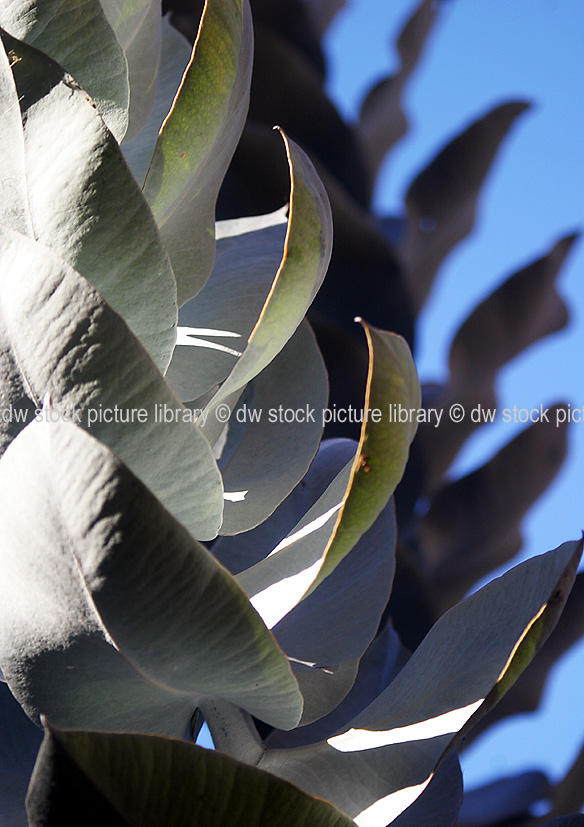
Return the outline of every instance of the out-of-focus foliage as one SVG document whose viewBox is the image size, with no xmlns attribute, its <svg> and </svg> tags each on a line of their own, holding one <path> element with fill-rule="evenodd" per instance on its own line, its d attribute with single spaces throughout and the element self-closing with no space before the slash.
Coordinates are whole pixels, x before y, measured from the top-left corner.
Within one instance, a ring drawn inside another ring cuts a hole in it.
<svg viewBox="0 0 584 827">
<path fill-rule="evenodd" d="M 520 517 L 556 473 L 565 452 L 565 432 L 534 425 L 471 477 L 446 485 L 443 477 L 469 431 L 439 429 L 435 441 L 419 421 L 425 405 L 411 353 L 416 315 L 445 256 L 472 229 L 479 192 L 500 144 L 525 104 L 513 101 L 498 107 L 456 138 L 411 185 L 403 218 L 381 219 L 370 212 L 371 193 L 380 161 L 407 127 L 399 100 L 437 15 L 433 3 L 424 0 L 399 37 L 400 71 L 368 92 L 358 124 L 345 124 L 325 94 L 319 38 L 341 2 L 210 0 L 176 8 L 173 20 L 195 42 L 194 51 L 153 0 L 50 0 L 3 5 L 0 62 L 2 213 L 0 232 L 0 666 L 0 816 L 7 825 L 258 825 L 455 825 L 464 795 L 456 748 L 495 717 L 536 706 L 549 668 L 581 631 L 580 542 L 570 542 L 518 566 L 461 602 L 469 587 L 518 549 Z M 553 282 L 574 238 L 568 237 L 479 306 L 453 340 L 449 386 L 433 390 L 433 407 L 492 401 L 497 370 L 531 343 L 566 324 L 566 310 Z M 463 806 L 461 823 L 475 824 L 481 800 L 496 801 L 497 824 L 518 817 L 527 825 L 532 802 L 550 797 L 555 817 L 577 809 L 581 759 L 556 788 L 536 773 L 476 793 Z M 193 744 L 204 719 L 218 751 Z M 331 414 L 350 406 L 357 414 L 347 432 Z M 431 500 L 423 520 L 413 508 L 422 494 Z M 416 413 L 403 421 L 387 413 L 400 407 Z M 580 823 L 575 816 L 552 822 L 559 827 Z"/>
</svg>

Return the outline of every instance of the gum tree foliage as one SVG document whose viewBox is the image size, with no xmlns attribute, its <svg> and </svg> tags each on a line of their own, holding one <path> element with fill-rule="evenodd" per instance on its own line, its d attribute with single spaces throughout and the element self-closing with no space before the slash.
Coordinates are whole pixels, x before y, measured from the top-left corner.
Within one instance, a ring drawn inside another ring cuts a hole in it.
<svg viewBox="0 0 584 827">
<path fill-rule="evenodd" d="M 468 483 L 445 487 L 441 480 L 465 433 L 442 433 L 435 448 L 417 423 L 388 421 L 390 404 L 420 410 L 422 394 L 406 338 L 412 338 L 414 316 L 444 255 L 471 227 L 474 202 L 498 144 L 523 105 L 509 104 L 474 125 L 421 174 L 409 190 L 407 219 L 376 222 L 366 209 L 377 165 L 399 132 L 399 92 L 420 51 L 434 13 L 425 2 L 400 38 L 401 73 L 369 94 L 360 124 L 350 130 L 316 89 L 321 80 L 316 20 L 327 18 L 327 3 L 314 4 L 314 20 L 299 26 L 290 3 L 284 23 L 268 4 L 256 3 L 256 68 L 250 108 L 254 32 L 248 0 L 208 0 L 193 50 L 152 0 L 16 1 L 2 5 L 0 63 L 2 214 L 0 233 L 0 665 L 0 811 L 3 825 L 226 825 L 454 825 L 463 799 L 457 746 L 511 698 L 525 699 L 511 688 L 524 670 L 538 669 L 536 687 L 572 632 L 528 666 L 555 627 L 574 584 L 582 543 L 571 542 L 523 563 L 462 601 L 465 590 L 500 558 L 521 514 L 551 476 L 562 452 L 547 433 L 530 428 Z M 571 241 L 566 240 L 479 308 L 457 335 L 453 346 L 451 383 L 439 398 L 490 399 L 497 367 L 563 321 L 564 309 L 552 282 Z M 551 795 L 557 827 L 577 825 L 567 780 L 562 794 L 532 776 L 480 793 L 497 804 L 498 821 L 527 816 L 532 801 Z M 273 118 L 262 100 L 298 101 L 293 95 L 270 96 L 269 85 L 291 75 L 270 72 L 271 50 L 297 64 L 293 85 L 308 108 L 331 117 L 311 120 L 312 139 L 288 116 Z M 350 438 L 321 439 L 328 396 L 327 372 L 306 313 L 311 317 L 330 368 L 332 400 L 375 411 Z M 513 507 L 495 509 L 501 481 L 519 458 L 554 455 L 543 471 L 532 473 Z M 537 283 L 542 308 L 521 325 L 508 309 L 525 296 L 527 280 Z M 276 205 L 234 213 L 242 199 L 276 198 L 282 163 L 287 170 L 287 192 Z M 503 343 L 477 349 L 476 328 L 508 322 Z M 457 156 L 472 166 L 473 175 L 450 176 L 455 192 L 436 185 Z M 407 516 L 421 491 L 432 493 L 431 509 L 421 523 Z M 203 719 L 211 729 L 217 752 L 193 744 Z M 347 329 L 347 310 L 362 315 L 361 343 Z M 419 234 L 429 216 L 437 223 L 431 242 Z M 351 271 L 359 260 L 371 279 L 358 283 Z M 281 138 L 263 128 L 266 120 L 282 125 Z M 330 142 L 330 124 L 343 139 Z M 277 411 L 297 411 L 291 422 Z"/>
</svg>

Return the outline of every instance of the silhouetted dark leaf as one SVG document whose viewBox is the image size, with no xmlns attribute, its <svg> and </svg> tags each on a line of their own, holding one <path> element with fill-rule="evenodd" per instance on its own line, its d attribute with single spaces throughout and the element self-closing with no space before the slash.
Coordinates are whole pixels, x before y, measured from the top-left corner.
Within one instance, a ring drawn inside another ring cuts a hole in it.
<svg viewBox="0 0 584 827">
<path fill-rule="evenodd" d="M 433 0 L 423 0 L 405 25 L 397 41 L 397 47 L 401 64 L 397 74 L 383 79 L 371 88 L 362 103 L 359 120 L 356 126 L 356 131 L 362 147 L 369 175 L 369 184 L 372 190 L 380 166 L 388 151 L 407 131 L 408 123 L 401 105 L 401 98 L 404 86 L 419 59 L 437 13 L 437 7 Z"/>
<path fill-rule="evenodd" d="M 426 300 L 439 266 L 455 245 L 468 235 L 474 225 L 476 205 L 482 186 L 494 160 L 500 145 L 517 117 L 529 107 L 529 103 L 517 101 L 503 104 L 476 121 L 447 145 L 411 184 L 406 197 L 408 232 L 401 248 L 401 253 L 407 272 L 407 279 L 415 306 L 419 310 Z"/>
<path fill-rule="evenodd" d="M 320 37 L 322 37 L 337 14 L 345 7 L 347 0 L 309 0 L 307 7 L 308 13 L 312 22 L 312 26 L 315 33 Z"/>
<path fill-rule="evenodd" d="M 24 827 L 28 824 L 24 807 L 25 796 L 42 737 L 41 730 L 32 723 L 12 694 L 7 684 L 0 681 L 0 823 L 6 827 Z"/>
<path fill-rule="evenodd" d="M 548 421 L 538 421 L 523 431 L 481 468 L 446 486 L 435 495 L 428 512 L 421 521 L 420 538 L 424 555 L 430 567 L 430 576 L 436 588 L 436 595 L 443 610 L 462 598 L 470 586 L 484 575 L 505 562 L 518 551 L 520 521 L 528 509 L 547 487 L 560 468 L 566 453 L 567 423 L 556 424 L 556 414 L 566 409 L 562 404 L 547 408 Z"/>
<path fill-rule="evenodd" d="M 254 71 L 250 103 L 250 118 L 271 127 L 277 124 L 309 153 L 316 163 L 318 159 L 364 209 L 368 204 L 367 177 L 359 145 L 354 135 L 324 92 L 322 76 L 298 49 L 274 30 L 262 25 L 256 25 Z"/>
<path fill-rule="evenodd" d="M 438 398 L 432 401 L 432 406 L 445 411 L 438 428 L 428 424 L 421 424 L 418 438 L 420 450 L 424 453 L 427 489 L 433 490 L 469 435 L 485 422 L 484 417 L 473 418 L 470 413 L 479 406 L 484 410 L 493 410 L 496 406 L 495 383 L 497 371 L 507 363 L 540 339 L 565 327 L 568 320 L 568 309 L 557 291 L 555 282 L 564 261 L 578 236 L 570 235 L 557 242 L 546 255 L 518 271 L 504 282 L 476 307 L 456 333 L 450 349 L 450 379 L 447 387 Z M 467 412 L 463 422 L 453 422 L 447 413 L 453 403 L 462 404 Z"/>
<path fill-rule="evenodd" d="M 516 775 L 498 779 L 478 788 L 465 792 L 457 827 L 486 827 L 507 819 L 525 816 L 534 803 L 550 796 L 551 786 L 545 773 L 537 771 L 530 771 Z"/>
</svg>

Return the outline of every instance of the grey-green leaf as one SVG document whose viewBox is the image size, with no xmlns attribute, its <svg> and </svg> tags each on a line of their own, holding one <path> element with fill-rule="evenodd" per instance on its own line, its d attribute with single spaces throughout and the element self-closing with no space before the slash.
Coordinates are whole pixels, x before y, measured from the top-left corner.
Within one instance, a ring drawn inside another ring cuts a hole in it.
<svg viewBox="0 0 584 827">
<path fill-rule="evenodd" d="M 241 424 L 234 422 L 234 444 L 230 445 L 229 434 L 220 461 L 226 499 L 222 534 L 234 534 L 249 530 L 265 520 L 305 475 L 318 448 L 323 428 L 323 412 L 327 406 L 328 388 L 326 369 L 309 323 L 304 321 L 280 353 L 253 381 L 253 390 L 244 407 L 239 407 L 232 413 L 231 420 L 242 414 Z M 254 414 L 260 417 L 254 421 Z"/>
<path fill-rule="evenodd" d="M 129 137 L 123 142 L 121 148 L 127 163 L 137 182 L 142 186 L 150 165 L 161 126 L 169 112 L 191 56 L 191 47 L 187 40 L 171 25 L 165 16 L 161 24 L 161 38 L 159 67 L 152 110 L 147 121 L 137 135 L 130 140 Z"/>
<path fill-rule="evenodd" d="M 583 544 L 574 541 L 524 563 L 472 595 L 441 618 L 388 688 L 352 721 L 348 729 L 317 746 L 265 752 L 258 766 L 286 777 L 313 794 L 326 797 L 354 818 L 359 827 L 376 827 L 387 824 L 415 800 L 430 781 L 439 761 L 450 747 L 472 723 L 488 711 L 512 683 L 546 639 L 557 620 L 575 577 Z"/>
<path fill-rule="evenodd" d="M 61 731 L 47 724 L 45 737 L 28 798 L 28 809 L 31 827 L 49 827 L 74 821 L 81 810 L 101 813 L 105 818 L 99 823 L 137 827 L 158 827 L 162 824 L 183 827 L 199 824 L 208 827 L 349 827 L 354 823 L 326 801 L 317 800 L 284 781 L 219 753 L 180 741 L 150 736 Z M 62 795 L 63 789 L 72 790 L 69 795 Z"/>
<path fill-rule="evenodd" d="M 411 441 L 416 431 L 415 417 L 400 424 L 392 414 L 398 404 L 417 411 L 420 405 L 420 389 L 416 371 L 408 346 L 401 337 L 364 325 L 370 349 L 370 365 L 363 410 L 369 413 L 363 417 L 360 440 L 353 462 L 335 480 L 289 536 L 274 551 L 271 555 L 240 575 L 240 581 L 270 628 L 329 575 L 373 524 L 390 498 L 404 471 Z"/>
<path fill-rule="evenodd" d="M 0 157 L 0 179 L 2 183 L 2 199 L 0 209 L 1 220 L 13 229 L 21 233 L 32 234 L 32 229 L 28 207 L 23 127 L 20 111 L 18 94 L 11 69 L 11 61 L 15 58 L 10 58 L 4 49 L 0 47 L 0 111 L 3 115 L 0 119 L 0 139 L 2 146 Z"/>
<path fill-rule="evenodd" d="M 124 138 L 130 140 L 137 135 L 148 120 L 154 104 L 158 76 L 161 46 L 161 0 L 126 0 L 120 4 L 119 0 L 101 0 L 104 11 L 122 47 L 126 59 L 130 93 L 128 119 L 129 123 Z"/>
<path fill-rule="evenodd" d="M 357 446 L 355 441 L 347 439 L 336 439 L 322 441 L 318 452 L 307 473 L 301 482 L 280 505 L 271 516 L 255 529 L 233 537 L 220 536 L 213 546 L 213 554 L 234 574 L 238 574 L 256 564 L 264 558 L 289 534 L 321 496 L 340 471 L 353 460 Z"/>
<path fill-rule="evenodd" d="M 191 414 L 181 405 L 145 350 L 123 321 L 105 302 L 89 283 L 50 250 L 24 236 L 0 228 L 0 301 L 7 344 L 14 371 L 13 382 L 26 384 L 29 396 L 38 408 L 47 393 L 51 394 L 53 406 L 63 413 L 75 410 L 86 428 L 112 448 L 174 515 L 199 539 L 210 539 L 216 535 L 222 519 L 223 500 L 221 478 L 209 444 L 192 422 Z"/>
<path fill-rule="evenodd" d="M 214 406 L 242 388 L 269 364 L 290 338 L 304 317 L 324 278 L 330 259 L 332 248 L 332 218 L 328 196 L 310 160 L 302 150 L 282 133 L 286 145 L 291 181 L 290 211 L 282 261 L 255 326 L 251 332 L 245 349 L 211 403 Z"/>
<path fill-rule="evenodd" d="M 206 6 L 191 60 L 176 98 L 159 136 L 143 190 L 154 214 L 176 275 L 179 305 L 196 295 L 205 283 L 212 269 L 215 250 L 214 223 L 217 194 L 240 136 L 247 114 L 253 50 L 253 33 L 249 0 L 210 0 Z"/>
<path fill-rule="evenodd" d="M 28 0 L 13 0 L 0 6 L 0 25 L 13 36 L 44 52 L 66 70 L 91 96 L 110 130 L 118 142 L 124 137 L 128 123 L 128 111 L 130 95 L 127 62 L 121 46 L 105 15 L 100 0 L 61 0 L 57 2 L 42 2 L 32 3 Z"/>
<path fill-rule="evenodd" d="M 150 211 L 136 183 L 127 168 L 116 142 L 105 126 L 91 99 L 57 64 L 38 51 L 4 34 L 4 46 L 14 57 L 12 67 L 24 123 L 25 157 L 28 200 L 34 237 L 54 249 L 86 278 L 125 320 L 163 370 L 167 368 L 174 346 L 177 313 L 174 277 Z"/>
<path fill-rule="evenodd" d="M 108 448 L 71 422 L 34 421 L 13 442 L 0 463 L 2 558 L 2 668 L 31 714 L 42 713 L 73 726 L 107 728 L 108 721 L 102 710 L 128 707 L 136 714 L 144 682 L 148 692 L 166 693 L 168 706 L 190 699 L 192 712 L 200 694 L 211 694 L 237 704 L 273 724 L 289 729 L 299 721 L 303 701 L 287 660 L 231 575 L 164 508 L 153 495 Z M 110 656 L 123 661 L 123 667 L 133 672 L 138 689 L 121 693 L 114 676 L 105 671 L 98 683 L 93 678 L 92 647 L 96 639 L 111 646 Z M 43 550 L 43 566 L 38 568 L 37 549 Z M 163 723 L 154 723 L 159 731 L 164 731 Z M 54 409 L 44 408 L 47 418 Z"/>
<path fill-rule="evenodd" d="M 167 374 L 169 380 L 183 401 L 194 400 L 212 390 L 227 377 L 245 346 L 260 316 L 282 258 L 286 231 L 286 208 L 269 215 L 216 222 L 217 247 L 215 262 L 211 276 L 199 294 L 179 309 L 179 336 Z"/>
</svg>

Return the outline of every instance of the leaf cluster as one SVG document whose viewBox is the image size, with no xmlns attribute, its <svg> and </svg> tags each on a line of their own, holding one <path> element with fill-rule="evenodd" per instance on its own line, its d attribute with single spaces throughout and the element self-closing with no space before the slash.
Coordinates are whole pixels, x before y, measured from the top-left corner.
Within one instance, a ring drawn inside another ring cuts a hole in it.
<svg viewBox="0 0 584 827">
<path fill-rule="evenodd" d="M 463 236 L 478 190 L 428 206 L 423 174 L 412 187 L 400 264 L 383 228 L 366 212 L 372 179 L 389 142 L 381 111 L 394 107 L 430 24 L 430 4 L 424 3 L 400 40 L 403 68 L 390 95 L 384 83 L 367 98 L 360 129 L 346 131 L 342 157 L 356 145 L 363 160 L 354 184 L 335 175 L 342 158 L 324 159 L 328 133 L 316 130 L 315 166 L 299 143 L 314 148 L 291 121 L 277 150 L 287 172 L 286 194 L 276 208 L 215 220 L 218 199 L 236 198 L 246 151 L 270 168 L 275 142 L 262 131 L 262 82 L 270 89 L 270 49 L 297 61 L 298 89 L 307 89 L 321 70 L 317 38 L 308 39 L 312 58 L 302 63 L 303 27 L 295 27 L 296 47 L 288 43 L 269 4 L 257 3 L 255 87 L 251 82 L 254 35 L 249 0 L 207 0 L 192 50 L 153 0 L 70 0 L 33 4 L 17 1 L 1 7 L 2 214 L 0 228 L 0 750 L 0 815 L 8 825 L 112 824 L 305 825 L 455 824 L 463 790 L 455 748 L 510 688 L 554 629 L 574 582 L 583 544 L 573 541 L 522 564 L 459 603 L 467 580 L 447 591 L 416 651 L 408 650 L 391 601 L 398 536 L 393 496 L 405 472 L 416 423 L 364 418 L 354 438 L 321 439 L 328 396 L 327 371 L 307 314 L 312 306 L 318 336 L 319 297 L 350 273 L 357 242 L 394 268 L 380 290 L 409 312 L 421 302 L 440 259 Z M 349 292 L 339 291 L 341 312 L 362 292 L 365 352 L 344 337 L 342 314 L 328 325 L 356 365 L 367 365 L 359 391 L 359 409 L 422 408 L 421 388 L 407 341 L 377 321 L 385 315 L 374 286 L 349 280 Z M 521 332 L 493 363 L 485 354 L 473 393 L 487 392 L 498 366 L 558 322 L 556 317 Z M 418 532 L 438 584 L 441 566 L 464 545 L 432 539 L 434 503 L 453 494 L 442 486 Z M 510 105 L 475 129 L 486 148 L 482 175 L 518 108 Z M 462 329 L 453 348 L 453 384 L 480 358 Z M 413 228 L 443 208 L 445 228 L 422 254 Z M 341 130 L 335 110 L 313 92 L 305 99 Z M 212 731 L 216 752 L 193 744 L 203 720 Z M 435 457 L 422 478 L 431 491 L 445 469 Z M 267 411 L 315 411 L 289 421 Z M 342 244 L 336 259 L 332 241 L 333 217 Z M 500 307 L 478 309 L 475 326 Z M 552 253 L 558 267 L 569 243 Z"/>
</svg>

